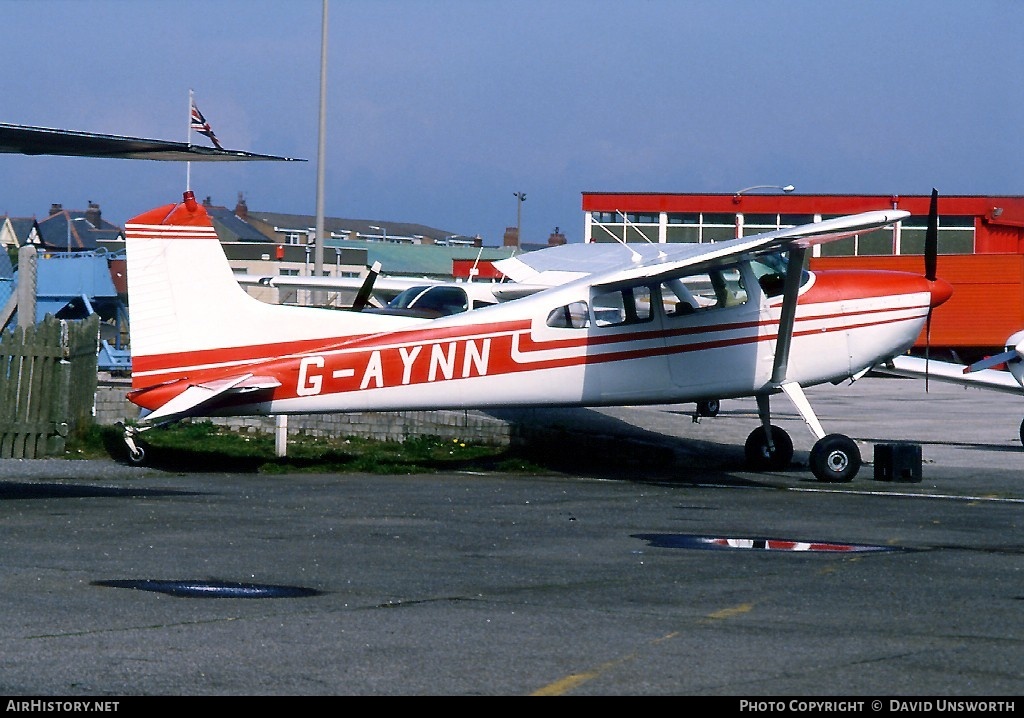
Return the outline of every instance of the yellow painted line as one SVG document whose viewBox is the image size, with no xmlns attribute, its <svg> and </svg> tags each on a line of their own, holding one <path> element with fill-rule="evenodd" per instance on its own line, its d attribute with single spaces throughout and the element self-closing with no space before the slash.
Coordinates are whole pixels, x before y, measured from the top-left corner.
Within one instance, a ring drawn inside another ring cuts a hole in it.
<svg viewBox="0 0 1024 718">
<path fill-rule="evenodd" d="M 549 684 L 529 694 L 533 696 L 560 696 L 593 679 L 613 668 L 636 658 L 638 652 L 632 652 L 624 657 L 603 663 L 597 667 L 584 672 L 572 674 Z M 746 603 L 733 607 L 719 610 L 707 615 L 703 620 L 721 620 L 730 618 L 750 612 L 755 604 Z M 652 640 L 648 645 L 654 645 L 678 636 L 680 632 L 674 632 Z"/>
<path fill-rule="evenodd" d="M 735 607 L 723 609 L 709 614 L 706 618 L 714 620 L 718 620 L 730 618 L 747 613 L 752 610 L 754 604 L 746 603 Z"/>
</svg>

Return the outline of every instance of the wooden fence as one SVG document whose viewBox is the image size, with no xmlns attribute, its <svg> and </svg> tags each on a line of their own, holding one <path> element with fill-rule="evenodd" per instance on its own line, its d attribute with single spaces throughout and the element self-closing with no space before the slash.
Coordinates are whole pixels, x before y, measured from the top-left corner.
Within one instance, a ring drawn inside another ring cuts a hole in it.
<svg viewBox="0 0 1024 718">
<path fill-rule="evenodd" d="M 17 327 L 0 335 L 0 458 L 40 458 L 63 453 L 67 434 L 92 418 L 97 384 L 97 365 L 99 318 L 95 314 L 81 321 L 60 320 L 48 315 L 42 322 L 28 327 Z"/>
</svg>

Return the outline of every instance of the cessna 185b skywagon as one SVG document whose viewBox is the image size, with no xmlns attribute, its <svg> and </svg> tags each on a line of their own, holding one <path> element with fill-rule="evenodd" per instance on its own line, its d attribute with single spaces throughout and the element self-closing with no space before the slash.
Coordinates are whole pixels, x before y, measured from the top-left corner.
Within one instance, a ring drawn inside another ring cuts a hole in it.
<svg viewBox="0 0 1024 718">
<path fill-rule="evenodd" d="M 793 455 L 792 439 L 770 420 L 770 398 L 782 392 L 791 400 L 817 439 L 810 454 L 811 470 L 821 482 L 851 481 L 862 463 L 858 447 L 849 437 L 824 431 L 804 395 L 803 387 L 858 378 L 873 366 L 911 348 L 934 308 L 950 297 L 952 288 L 926 268 L 925 275 L 876 271 L 807 272 L 803 267 L 809 247 L 898 222 L 910 213 L 897 210 L 874 211 L 712 244 L 572 244 L 540 250 L 518 258 L 533 284 L 555 276 L 553 286 L 510 301 L 438 318 L 267 304 L 249 296 L 233 275 L 206 211 L 188 191 L 182 202 L 159 207 L 134 218 L 125 226 L 132 358 L 132 401 L 143 409 L 138 425 L 126 427 L 125 436 L 133 461 L 145 460 L 138 432 L 188 417 L 529 406 L 601 406 L 685 402 L 755 396 L 761 420 L 746 442 L 746 456 L 753 469 L 768 470 L 788 467 Z"/>
</svg>

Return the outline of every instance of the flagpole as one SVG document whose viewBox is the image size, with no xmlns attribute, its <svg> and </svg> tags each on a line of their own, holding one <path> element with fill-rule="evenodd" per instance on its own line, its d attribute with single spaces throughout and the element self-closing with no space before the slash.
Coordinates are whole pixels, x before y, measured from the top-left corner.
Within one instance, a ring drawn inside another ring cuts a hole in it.
<svg viewBox="0 0 1024 718">
<path fill-rule="evenodd" d="M 322 23 L 319 112 L 317 173 L 316 188 L 316 225 L 314 243 L 314 277 L 323 277 L 323 265 L 325 222 L 324 198 L 326 129 L 326 96 L 327 86 L 326 81 L 328 26 L 328 0 L 322 0 Z M 318 291 L 313 294 L 314 303 L 320 307 L 324 304 L 325 297 L 323 291 Z"/>
<path fill-rule="evenodd" d="M 191 146 L 191 131 L 192 121 L 191 121 L 193 101 L 193 91 L 190 87 L 189 92 L 189 105 L 187 114 L 188 120 L 187 141 L 187 145 Z M 186 161 L 186 191 L 191 191 L 190 182 L 190 173 L 191 161 Z"/>
</svg>

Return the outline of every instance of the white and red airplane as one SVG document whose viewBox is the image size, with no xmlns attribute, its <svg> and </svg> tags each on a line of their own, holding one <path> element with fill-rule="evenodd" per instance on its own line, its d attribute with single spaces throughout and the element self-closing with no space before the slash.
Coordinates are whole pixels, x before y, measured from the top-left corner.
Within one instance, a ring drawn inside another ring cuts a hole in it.
<svg viewBox="0 0 1024 718">
<path fill-rule="evenodd" d="M 139 423 L 124 430 L 133 461 L 145 460 L 139 432 L 191 416 L 270 415 L 454 408 L 633 405 L 756 396 L 761 422 L 745 442 L 750 466 L 763 471 L 788 467 L 794 451 L 791 438 L 770 420 L 770 397 L 783 392 L 793 403 L 817 439 L 810 454 L 811 470 L 820 481 L 850 481 L 862 463 L 857 443 L 842 434 L 826 434 L 804 395 L 802 387 L 857 378 L 882 361 L 905 352 L 914 344 L 933 308 L 951 296 L 951 285 L 930 275 L 874 271 L 807 272 L 803 267 L 809 247 L 898 222 L 910 214 L 900 210 L 879 210 L 712 244 L 624 245 L 564 245 L 522 255 L 508 272 L 555 286 L 506 302 L 437 318 L 388 313 L 274 305 L 250 297 L 234 277 L 207 214 L 189 191 L 182 202 L 159 207 L 134 218 L 125 225 L 132 361 L 131 401 L 143 409 Z"/>
</svg>

